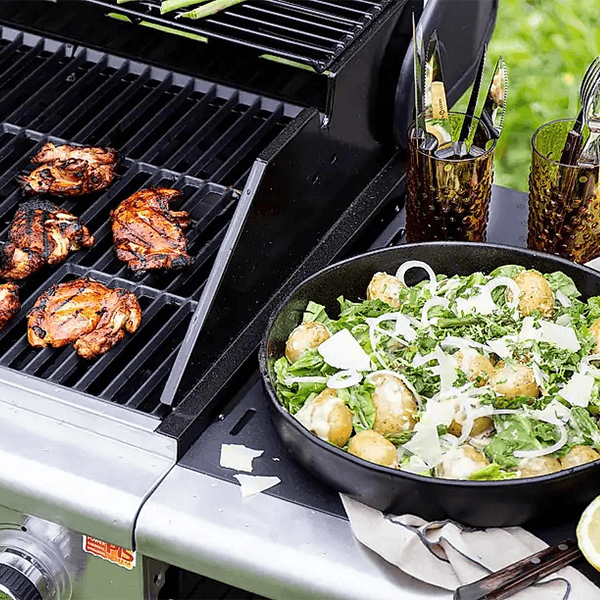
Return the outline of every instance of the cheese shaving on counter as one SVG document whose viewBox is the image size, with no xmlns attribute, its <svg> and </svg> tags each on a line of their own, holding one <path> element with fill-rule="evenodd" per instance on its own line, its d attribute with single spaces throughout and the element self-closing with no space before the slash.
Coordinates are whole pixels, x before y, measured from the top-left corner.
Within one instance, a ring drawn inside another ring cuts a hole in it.
<svg viewBox="0 0 600 600">
<path fill-rule="evenodd" d="M 234 476 L 240 484 L 242 496 L 247 497 L 252 496 L 271 488 L 281 482 L 280 478 L 276 476 L 257 476 L 251 475 L 235 474 Z"/>
<path fill-rule="evenodd" d="M 253 468 L 252 463 L 253 459 L 261 456 L 265 452 L 262 450 L 254 450 L 243 445 L 229 444 L 222 444 L 220 458 L 220 466 L 224 468 L 233 469 L 239 471 L 252 472 Z"/>
</svg>

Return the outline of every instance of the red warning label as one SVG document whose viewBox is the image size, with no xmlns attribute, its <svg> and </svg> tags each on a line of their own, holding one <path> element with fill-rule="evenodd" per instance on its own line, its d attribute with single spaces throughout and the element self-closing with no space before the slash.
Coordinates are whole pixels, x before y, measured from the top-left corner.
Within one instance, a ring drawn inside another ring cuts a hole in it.
<svg viewBox="0 0 600 600">
<path fill-rule="evenodd" d="M 136 555 L 135 551 L 128 550 L 119 546 L 105 542 L 89 536 L 83 535 L 83 550 L 86 552 L 130 570 L 134 568 L 136 564 Z"/>
</svg>

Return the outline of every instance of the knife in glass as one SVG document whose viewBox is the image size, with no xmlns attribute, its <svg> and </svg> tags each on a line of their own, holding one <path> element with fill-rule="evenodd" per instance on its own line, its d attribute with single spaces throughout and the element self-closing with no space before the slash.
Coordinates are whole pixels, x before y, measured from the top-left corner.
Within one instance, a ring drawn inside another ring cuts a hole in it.
<svg viewBox="0 0 600 600">
<path fill-rule="evenodd" d="M 465 156 L 468 151 L 466 143 L 470 136 L 474 115 L 477 105 L 483 76 L 485 68 L 485 63 L 487 52 L 487 44 L 485 44 L 482 53 L 466 111 L 459 137 L 455 148 L 456 154 L 460 157 Z"/>
<path fill-rule="evenodd" d="M 440 53 L 440 47 L 437 30 L 433 30 L 428 45 L 425 72 L 424 94 L 425 100 L 425 131 L 432 135 L 427 136 L 421 147 L 423 151 L 430 152 L 452 142 L 451 137 L 445 125 L 448 118 L 447 100 Z"/>
<path fill-rule="evenodd" d="M 412 16 L 413 36 L 414 70 L 414 91 L 415 97 L 414 101 L 415 109 L 415 127 L 413 135 L 417 140 L 422 140 L 425 136 L 425 120 L 423 102 L 423 87 L 422 64 L 422 32 L 420 26 L 418 30 L 419 34 L 417 37 L 417 29 L 415 25 L 414 11 Z"/>
<path fill-rule="evenodd" d="M 499 138 L 501 132 L 506 110 L 507 96 L 507 67 L 501 55 L 496 64 L 492 77 L 491 83 L 486 96 L 478 125 L 473 138 L 473 146 L 481 150 L 485 150 L 486 143 L 490 138 L 495 139 Z M 489 133 L 489 138 L 486 132 L 486 127 Z"/>
</svg>

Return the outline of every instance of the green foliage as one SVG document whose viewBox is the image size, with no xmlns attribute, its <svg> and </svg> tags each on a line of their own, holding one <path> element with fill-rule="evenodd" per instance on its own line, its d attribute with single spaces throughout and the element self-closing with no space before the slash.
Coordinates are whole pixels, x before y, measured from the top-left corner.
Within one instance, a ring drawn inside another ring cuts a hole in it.
<svg viewBox="0 0 600 600">
<path fill-rule="evenodd" d="M 494 33 L 489 46 L 480 104 L 487 88 L 492 69 L 499 55 L 504 56 L 508 69 L 508 102 L 503 131 L 495 154 L 495 183 L 522 191 L 527 191 L 531 154 L 530 140 L 533 133 L 543 123 L 560 118 L 574 118 L 579 110 L 579 84 L 588 65 L 600 51 L 600 13 L 598 0 L 500 0 L 498 17 Z M 468 94 L 456 104 L 456 109 L 464 108 L 468 100 Z"/>
</svg>

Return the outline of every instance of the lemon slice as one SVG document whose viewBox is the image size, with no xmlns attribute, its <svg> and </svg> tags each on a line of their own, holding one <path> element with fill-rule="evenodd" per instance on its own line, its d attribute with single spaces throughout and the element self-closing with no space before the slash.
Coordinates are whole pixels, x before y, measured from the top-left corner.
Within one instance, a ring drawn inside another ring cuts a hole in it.
<svg viewBox="0 0 600 600">
<path fill-rule="evenodd" d="M 600 571 L 600 496 L 597 496 L 584 511 L 578 523 L 576 533 L 579 547 L 582 553 L 589 563 L 596 569 Z"/>
</svg>

